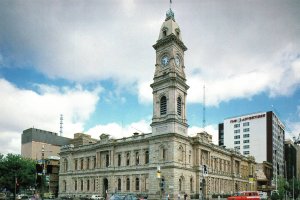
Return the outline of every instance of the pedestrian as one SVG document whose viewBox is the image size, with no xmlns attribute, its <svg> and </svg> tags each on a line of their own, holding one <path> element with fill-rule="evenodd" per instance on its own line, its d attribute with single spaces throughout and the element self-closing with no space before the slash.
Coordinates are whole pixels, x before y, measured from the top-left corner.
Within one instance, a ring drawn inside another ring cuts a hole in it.
<svg viewBox="0 0 300 200">
<path fill-rule="evenodd" d="M 178 193 L 178 200 L 180 200 L 180 193 Z"/>
<path fill-rule="evenodd" d="M 184 196 L 184 200 L 187 200 L 187 196 L 188 196 L 185 192 Z"/>
</svg>

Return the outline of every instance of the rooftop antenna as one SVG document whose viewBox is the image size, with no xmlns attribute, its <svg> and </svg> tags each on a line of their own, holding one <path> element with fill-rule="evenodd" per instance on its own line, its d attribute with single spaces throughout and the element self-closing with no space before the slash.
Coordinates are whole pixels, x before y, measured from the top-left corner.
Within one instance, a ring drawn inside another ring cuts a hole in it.
<svg viewBox="0 0 300 200">
<path fill-rule="evenodd" d="M 205 105 L 206 107 L 205 102 L 205 83 L 203 86 L 203 116 L 202 127 L 205 132 L 206 119 L 205 116 L 206 118 L 205 113 L 205 109 L 206 111 Z"/>
<path fill-rule="evenodd" d="M 60 136 L 63 136 L 63 116 L 64 115 L 60 114 Z"/>
<path fill-rule="evenodd" d="M 170 0 L 169 6 L 171 10 L 172 0 Z"/>
</svg>

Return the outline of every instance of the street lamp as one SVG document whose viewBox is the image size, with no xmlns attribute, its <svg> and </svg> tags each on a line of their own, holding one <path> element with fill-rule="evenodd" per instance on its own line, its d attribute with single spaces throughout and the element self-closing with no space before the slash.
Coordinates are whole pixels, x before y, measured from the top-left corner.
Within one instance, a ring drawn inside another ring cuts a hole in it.
<svg viewBox="0 0 300 200">
<path fill-rule="evenodd" d="M 162 199 L 162 192 L 161 181 L 162 177 L 161 179 L 161 173 L 160 166 L 157 166 L 157 174 L 156 172 L 157 176 L 158 181 L 159 179 L 158 183 L 159 181 L 160 195 L 160 200 Z"/>
</svg>

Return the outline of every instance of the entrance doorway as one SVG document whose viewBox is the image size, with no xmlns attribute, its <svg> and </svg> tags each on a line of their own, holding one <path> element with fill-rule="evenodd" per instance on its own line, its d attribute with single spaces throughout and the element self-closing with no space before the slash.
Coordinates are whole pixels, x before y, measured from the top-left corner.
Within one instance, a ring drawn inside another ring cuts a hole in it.
<svg viewBox="0 0 300 200">
<path fill-rule="evenodd" d="M 103 180 L 103 197 L 107 198 L 106 197 L 108 192 L 108 180 L 109 179 L 105 178 Z"/>
</svg>

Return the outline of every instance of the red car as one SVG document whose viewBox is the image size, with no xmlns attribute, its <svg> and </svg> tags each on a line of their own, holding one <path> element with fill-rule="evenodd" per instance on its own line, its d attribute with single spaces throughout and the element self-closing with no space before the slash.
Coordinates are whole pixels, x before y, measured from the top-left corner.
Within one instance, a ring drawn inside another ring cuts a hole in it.
<svg viewBox="0 0 300 200">
<path fill-rule="evenodd" d="M 233 196 L 231 196 L 226 199 L 228 200 L 260 200 L 260 196 L 258 192 L 256 191 L 242 191 L 237 193 Z"/>
</svg>

